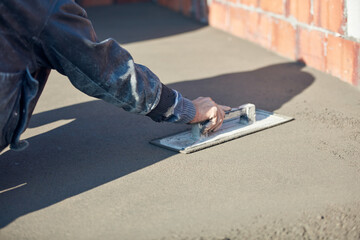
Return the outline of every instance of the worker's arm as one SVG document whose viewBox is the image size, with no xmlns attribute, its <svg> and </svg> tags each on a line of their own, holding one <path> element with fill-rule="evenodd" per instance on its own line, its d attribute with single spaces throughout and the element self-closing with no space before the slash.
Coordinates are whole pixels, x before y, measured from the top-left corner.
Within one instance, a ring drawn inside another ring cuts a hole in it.
<svg viewBox="0 0 360 240">
<path fill-rule="evenodd" d="M 43 52 L 49 65 L 68 77 L 74 86 L 86 94 L 106 101 L 130 112 L 146 115 L 157 121 L 165 121 L 187 123 L 207 118 L 202 104 L 194 104 L 176 91 L 169 88 L 160 82 L 157 76 L 146 67 L 135 63 L 131 55 L 113 39 L 108 39 L 99 43 L 91 23 L 82 8 L 71 0 L 58 0 L 54 5 L 45 24 L 38 37 L 36 44 Z M 213 119 L 219 119 L 223 118 L 220 107 Z M 215 120 L 213 128 L 217 128 L 219 121 Z"/>
</svg>

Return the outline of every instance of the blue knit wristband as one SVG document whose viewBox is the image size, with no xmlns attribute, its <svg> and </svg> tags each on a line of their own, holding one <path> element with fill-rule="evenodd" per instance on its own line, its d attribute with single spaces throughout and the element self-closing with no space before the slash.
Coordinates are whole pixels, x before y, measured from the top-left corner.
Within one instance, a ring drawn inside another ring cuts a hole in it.
<svg viewBox="0 0 360 240">
<path fill-rule="evenodd" d="M 173 113 L 164 121 L 178 123 L 188 123 L 195 118 L 196 113 L 196 109 L 193 103 L 189 99 L 182 97 L 182 95 L 178 92 L 174 90 L 176 94 L 176 99 L 175 104 L 173 109 Z"/>
</svg>

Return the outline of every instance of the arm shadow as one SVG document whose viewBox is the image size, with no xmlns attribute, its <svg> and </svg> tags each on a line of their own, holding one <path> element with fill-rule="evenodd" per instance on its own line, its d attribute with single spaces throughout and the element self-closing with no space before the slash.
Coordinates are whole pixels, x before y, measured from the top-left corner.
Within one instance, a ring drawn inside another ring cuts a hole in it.
<svg viewBox="0 0 360 240">
<path fill-rule="evenodd" d="M 169 85 L 174 89 L 178 90 L 187 97 L 191 99 L 201 96 L 211 96 L 217 103 L 234 107 L 238 106 L 245 103 L 253 103 L 258 108 L 268 111 L 276 111 L 283 105 L 299 94 L 314 82 L 314 77 L 310 74 L 301 70 L 306 66 L 303 62 L 290 62 L 272 65 L 250 71 L 235 73 L 221 75 L 209 78 L 191 81 L 186 81 Z"/>
<path fill-rule="evenodd" d="M 44 133 L 29 138 L 30 147 L 24 151 L 20 152 L 6 151 L 0 157 L 0 228 L 4 227 L 19 217 L 52 205 L 75 195 L 79 194 L 157 163 L 174 155 L 173 152 L 150 145 L 149 140 L 174 133 L 188 128 L 188 126 L 164 123 L 159 125 L 144 117 L 127 113 L 101 101 L 92 101 L 36 114 L 31 119 L 30 127 L 35 127 L 50 123 L 60 119 L 77 119 L 69 123 Z M 199 96 L 212 96 L 216 101 L 232 106 L 236 106 L 246 102 L 252 102 L 264 110 L 273 111 L 279 108 L 313 83 L 314 79 L 312 75 L 301 71 L 303 64 L 291 62 L 282 64 L 273 65 L 252 71 L 228 74 L 205 79 L 186 81 L 169 85 L 191 98 Z M 25 183 L 22 187 L 7 191 L 5 190 Z"/>
</svg>

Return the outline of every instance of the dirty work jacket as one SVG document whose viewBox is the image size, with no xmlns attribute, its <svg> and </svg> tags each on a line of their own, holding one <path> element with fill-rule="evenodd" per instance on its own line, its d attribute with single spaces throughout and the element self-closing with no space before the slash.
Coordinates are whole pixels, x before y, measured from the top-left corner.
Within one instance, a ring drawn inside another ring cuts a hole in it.
<svg viewBox="0 0 360 240">
<path fill-rule="evenodd" d="M 22 149 L 27 146 L 27 142 L 19 140 L 21 133 L 25 130 L 36 103 L 46 82 L 51 69 L 55 69 L 62 74 L 66 75 L 74 86 L 86 94 L 106 101 L 131 112 L 146 115 L 156 121 L 187 122 L 191 121 L 195 115 L 195 108 L 189 100 L 182 97 L 181 94 L 163 85 L 156 76 L 147 67 L 134 63 L 130 54 L 113 39 L 98 42 L 96 35 L 84 9 L 71 0 L 1 0 L 0 5 L 0 135 L 0 152 L 8 145 L 13 149 Z"/>
</svg>

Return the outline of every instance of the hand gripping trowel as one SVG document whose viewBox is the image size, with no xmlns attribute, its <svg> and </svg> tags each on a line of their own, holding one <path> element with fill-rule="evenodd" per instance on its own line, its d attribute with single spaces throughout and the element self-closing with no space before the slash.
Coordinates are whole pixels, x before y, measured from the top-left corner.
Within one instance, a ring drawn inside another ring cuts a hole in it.
<svg viewBox="0 0 360 240">
<path fill-rule="evenodd" d="M 250 134 L 291 121 L 293 118 L 269 112 L 262 110 L 256 109 L 254 104 L 248 103 L 232 109 L 226 112 L 224 121 L 220 129 L 215 132 L 205 133 L 204 131 L 206 127 L 207 121 L 201 123 L 193 124 L 191 130 L 184 131 L 167 137 L 152 140 L 150 143 L 171 150 L 182 153 L 191 153 L 197 151 L 237 138 Z"/>
</svg>

